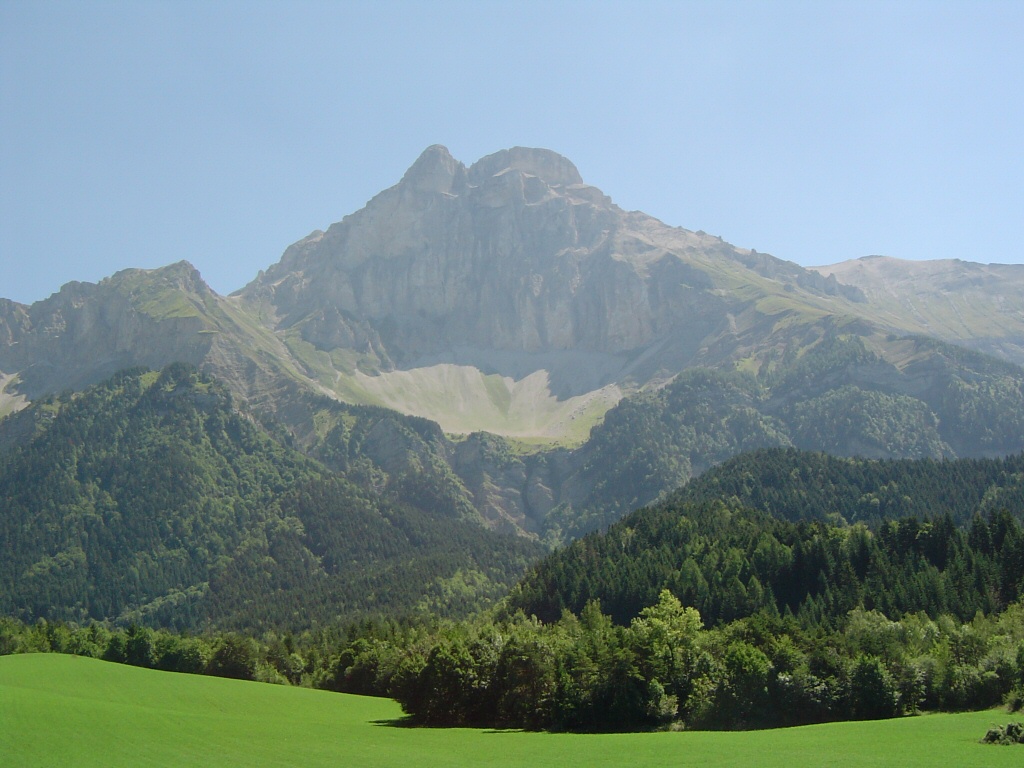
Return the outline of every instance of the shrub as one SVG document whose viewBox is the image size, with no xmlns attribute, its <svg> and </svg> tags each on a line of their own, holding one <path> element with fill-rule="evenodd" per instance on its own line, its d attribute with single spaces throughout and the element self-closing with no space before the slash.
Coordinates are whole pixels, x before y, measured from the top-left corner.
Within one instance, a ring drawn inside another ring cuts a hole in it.
<svg viewBox="0 0 1024 768">
<path fill-rule="evenodd" d="M 1024 708 L 1024 686 L 1012 689 L 1006 696 L 1004 702 L 1010 712 L 1017 712 Z"/>
<path fill-rule="evenodd" d="M 1004 726 L 997 726 L 989 729 L 985 735 L 981 740 L 981 743 L 1005 745 L 1024 744 L 1024 723 L 1016 722 L 1012 722 Z"/>
</svg>

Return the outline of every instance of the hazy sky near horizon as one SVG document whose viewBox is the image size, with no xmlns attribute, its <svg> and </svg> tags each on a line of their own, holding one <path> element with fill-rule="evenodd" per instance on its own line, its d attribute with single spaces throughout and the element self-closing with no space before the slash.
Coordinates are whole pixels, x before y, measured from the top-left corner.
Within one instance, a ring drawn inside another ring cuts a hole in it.
<svg viewBox="0 0 1024 768">
<path fill-rule="evenodd" d="M 1024 2 L 954 2 L 485 2 L 148 2 L 0 0 L 0 296 L 27 303 L 44 298 L 70 280 L 96 281 L 124 267 L 158 267 L 184 258 L 193 263 L 217 292 L 229 294 L 278 259 L 288 244 L 361 208 L 370 197 L 397 182 L 425 147 L 440 142 L 465 164 L 514 145 L 547 147 L 564 155 L 620 206 L 808 266 L 870 255 L 1024 263 Z"/>
</svg>

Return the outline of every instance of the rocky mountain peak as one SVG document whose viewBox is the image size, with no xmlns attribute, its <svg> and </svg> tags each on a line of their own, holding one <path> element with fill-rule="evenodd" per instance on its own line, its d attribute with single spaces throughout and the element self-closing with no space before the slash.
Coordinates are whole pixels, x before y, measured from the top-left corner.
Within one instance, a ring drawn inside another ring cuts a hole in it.
<svg viewBox="0 0 1024 768">
<path fill-rule="evenodd" d="M 189 262 L 181 261 L 158 269 L 125 269 L 96 283 L 71 281 L 50 297 L 25 308 L 19 305 L 0 306 L 0 341 L 7 340 L 7 345 L 0 345 L 0 371 L 19 372 L 22 392 L 32 398 L 44 392 L 92 383 L 121 369 L 140 365 L 158 368 L 173 360 L 200 364 L 214 341 L 207 309 L 219 299 Z"/>
<path fill-rule="evenodd" d="M 441 145 L 432 145 L 425 150 L 403 176 L 402 185 L 409 187 L 421 192 L 450 193 L 465 180 L 466 172 L 465 166 L 451 155 L 447 148 Z"/>
<path fill-rule="evenodd" d="M 430 369 L 448 365 L 474 368 L 521 382 L 540 370 L 546 373 L 551 391 L 563 398 L 585 395 L 621 381 L 642 383 L 675 372 L 712 345 L 703 340 L 723 332 L 722 348 L 736 346 L 735 317 L 746 309 L 716 281 L 723 270 L 743 281 L 749 273 L 766 277 L 768 290 L 808 291 L 795 302 L 839 291 L 823 277 L 774 258 L 737 249 L 717 239 L 672 228 L 642 214 L 626 214 L 598 189 L 586 185 L 573 162 L 548 149 L 516 147 L 495 152 L 466 167 L 443 146 L 433 145 L 420 155 L 399 184 L 380 193 L 359 211 L 288 249 L 280 262 L 238 294 L 241 302 L 260 306 L 271 330 L 371 375 L 361 386 L 383 385 L 373 374 Z M 325 371 L 324 380 L 336 378 L 337 372 Z"/>
<path fill-rule="evenodd" d="M 364 207 L 289 247 L 280 260 L 231 297 L 217 296 L 188 261 L 155 270 L 127 269 L 97 283 L 73 283 L 32 307 L 0 300 L 0 414 L 5 394 L 28 398 L 97 381 L 123 367 L 184 361 L 213 370 L 250 402 L 274 403 L 282 391 L 310 391 L 429 417 L 451 432 L 490 431 L 514 436 L 584 437 L 593 422 L 624 393 L 641 386 L 655 389 L 687 367 L 726 365 L 754 371 L 828 332 L 939 335 L 1012 360 L 1024 359 L 1023 267 L 944 262 L 916 265 L 881 257 L 813 270 L 619 208 L 597 188 L 587 185 L 571 161 L 547 149 L 516 147 L 495 152 L 467 166 L 438 144 L 425 149 L 399 182 L 374 196 Z"/>
<path fill-rule="evenodd" d="M 469 168 L 468 175 L 471 184 L 478 185 L 490 178 L 511 169 L 535 176 L 551 186 L 567 186 L 584 183 L 574 164 L 566 158 L 550 150 L 538 148 L 515 147 L 486 156 L 475 163 Z"/>
<path fill-rule="evenodd" d="M 583 180 L 576 166 L 568 159 L 553 151 L 541 148 L 514 147 L 491 154 L 474 163 L 468 170 L 464 164 L 454 158 L 445 146 L 437 144 L 427 148 L 406 172 L 402 179 L 400 186 L 420 192 L 458 194 L 464 191 L 466 182 L 475 187 L 485 185 L 493 179 L 511 171 L 535 177 L 550 187 L 565 187 L 584 184 Z"/>
</svg>

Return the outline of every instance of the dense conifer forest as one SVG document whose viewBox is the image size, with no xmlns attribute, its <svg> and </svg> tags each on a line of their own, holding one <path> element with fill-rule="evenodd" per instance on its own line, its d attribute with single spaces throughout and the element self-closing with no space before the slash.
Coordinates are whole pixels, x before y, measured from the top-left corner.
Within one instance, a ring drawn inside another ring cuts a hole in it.
<svg viewBox="0 0 1024 768">
<path fill-rule="evenodd" d="M 881 460 L 841 457 L 792 449 L 764 449 L 741 454 L 709 470 L 679 491 L 678 499 L 699 500 L 729 499 L 786 520 L 830 520 L 836 522 L 878 524 L 886 520 L 914 517 L 926 519 L 949 515 L 957 526 L 968 525 L 974 516 L 1002 510 L 1024 511 L 1024 453 L 997 459 L 919 460 L 891 459 Z"/>
<path fill-rule="evenodd" d="M 702 503 L 671 501 L 635 512 L 603 534 L 588 536 L 542 561 L 511 591 L 509 606 L 546 621 L 556 621 L 565 609 L 577 613 L 596 599 L 617 623 L 627 623 L 655 601 L 661 590 L 668 589 L 686 605 L 697 608 L 706 623 L 713 626 L 761 611 L 799 618 L 805 623 L 829 624 L 855 608 L 877 609 L 895 619 L 907 612 L 924 611 L 933 616 L 946 613 L 967 621 L 979 611 L 986 614 L 1001 611 L 1020 596 L 1024 579 L 1024 535 L 1017 520 L 1005 511 L 975 518 L 968 530 L 958 529 L 948 515 L 924 522 L 916 518 L 888 521 L 873 530 L 863 525 L 839 526 L 818 521 L 794 523 L 719 501 Z"/>
</svg>

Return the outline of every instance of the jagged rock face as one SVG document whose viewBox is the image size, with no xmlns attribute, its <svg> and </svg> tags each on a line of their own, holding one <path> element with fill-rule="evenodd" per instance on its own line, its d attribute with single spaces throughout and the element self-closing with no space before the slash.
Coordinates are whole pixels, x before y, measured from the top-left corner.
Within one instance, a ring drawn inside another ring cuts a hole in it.
<svg viewBox="0 0 1024 768">
<path fill-rule="evenodd" d="M 200 334 L 205 325 L 198 311 L 190 311 L 187 304 L 173 306 L 160 303 L 173 292 L 175 301 L 186 295 L 195 296 L 210 292 L 193 267 L 183 262 L 160 271 L 155 284 L 146 280 L 147 297 L 133 293 L 134 277 L 144 273 L 140 270 L 127 270 L 97 284 L 72 282 L 66 285 L 58 293 L 29 307 L 7 302 L 0 309 L 0 338 L 7 342 L 0 345 L 0 371 L 19 372 L 22 392 L 30 397 L 57 389 L 82 387 L 124 368 L 135 366 L 161 367 L 172 360 L 199 364 L 210 349 L 212 338 Z"/>
<path fill-rule="evenodd" d="M 577 350 L 615 355 L 634 352 L 672 331 L 690 329 L 703 337 L 716 300 L 703 291 L 710 281 L 661 245 L 643 240 L 642 229 L 658 223 L 648 217 L 623 212 L 596 188 L 585 185 L 575 167 L 567 159 L 547 150 L 515 148 L 489 155 L 467 169 L 440 146 L 427 149 L 397 185 L 377 196 L 362 210 L 288 248 L 281 261 L 243 291 L 245 299 L 273 304 L 281 328 L 303 326 L 303 338 L 324 350 L 350 343 L 370 344 L 375 333 L 400 365 L 458 347 L 529 353 Z M 322 321 L 326 313 L 340 319 L 329 333 Z M 626 225 L 631 219 L 642 218 L 640 227 Z"/>
<path fill-rule="evenodd" d="M 68 389 L 76 390 L 100 381 L 120 370 L 138 366 L 156 370 L 176 361 L 198 366 L 222 379 L 236 396 L 269 413 L 286 406 L 299 391 L 316 390 L 315 384 L 297 373 L 285 347 L 233 300 L 218 295 L 208 287 L 195 267 L 184 261 L 154 270 L 127 269 L 95 284 L 72 282 L 47 299 L 27 306 L 0 299 L 0 414 L 5 410 L 4 399 L 18 396 L 17 408 L 42 395 Z"/>
</svg>

